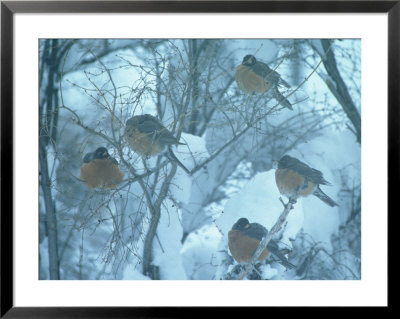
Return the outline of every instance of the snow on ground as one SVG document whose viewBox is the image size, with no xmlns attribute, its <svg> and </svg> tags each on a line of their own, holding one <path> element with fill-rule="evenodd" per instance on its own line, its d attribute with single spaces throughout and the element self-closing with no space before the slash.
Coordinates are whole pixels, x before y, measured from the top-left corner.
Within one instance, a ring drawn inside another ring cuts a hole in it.
<svg viewBox="0 0 400 319">
<path fill-rule="evenodd" d="M 268 265 L 263 265 L 260 267 L 261 269 L 262 278 L 268 279 L 272 279 L 274 277 L 278 275 L 278 270 L 276 268 L 272 268 L 271 265 L 267 264 Z"/>
<path fill-rule="evenodd" d="M 128 264 L 125 268 L 123 274 L 123 279 L 126 280 L 150 280 L 150 278 L 146 276 L 145 276 L 141 273 L 140 268 L 138 271 L 137 267 L 135 270 L 134 266 Z"/>
<path fill-rule="evenodd" d="M 184 246 L 181 251 L 184 267 L 189 279 L 195 280 L 214 279 L 217 264 L 216 255 L 218 251 L 218 246 L 222 236 L 218 230 L 214 225 L 206 225 L 197 231 L 189 235 L 186 240 Z"/>
</svg>

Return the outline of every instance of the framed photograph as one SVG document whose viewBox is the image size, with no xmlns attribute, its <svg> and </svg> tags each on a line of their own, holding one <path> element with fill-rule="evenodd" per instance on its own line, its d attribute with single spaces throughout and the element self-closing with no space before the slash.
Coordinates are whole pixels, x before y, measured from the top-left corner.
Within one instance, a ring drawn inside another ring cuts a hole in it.
<svg viewBox="0 0 400 319">
<path fill-rule="evenodd" d="M 399 59 L 399 1 L 214 1 L 27 1 L 1 2 L 1 122 L 2 153 L 1 164 L 1 315 L 8 318 L 59 317 L 101 318 L 164 317 L 187 317 L 194 306 L 207 313 L 208 307 L 258 307 L 369 306 L 388 307 L 388 212 L 395 209 L 393 183 L 398 181 Z"/>
</svg>

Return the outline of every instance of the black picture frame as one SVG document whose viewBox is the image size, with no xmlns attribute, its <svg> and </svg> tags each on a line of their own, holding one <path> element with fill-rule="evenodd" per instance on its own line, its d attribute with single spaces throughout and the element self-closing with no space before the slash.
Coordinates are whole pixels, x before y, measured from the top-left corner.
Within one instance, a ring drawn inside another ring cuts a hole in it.
<svg viewBox="0 0 400 319">
<path fill-rule="evenodd" d="M 399 177 L 399 159 L 400 129 L 399 122 L 400 86 L 400 0 L 396 1 L 1 1 L 1 8 L 1 314 L 1 318 L 143 318 L 163 317 L 165 318 L 190 317 L 194 309 L 173 307 L 167 308 L 123 307 L 39 307 L 30 308 L 15 307 L 13 301 L 13 137 L 13 21 L 15 13 L 95 13 L 158 12 L 162 13 L 237 12 L 253 13 L 258 12 L 287 13 L 291 12 L 314 13 L 388 13 L 388 19 L 388 129 L 388 161 L 389 173 L 388 195 L 389 211 L 400 211 L 396 200 Z M 215 308 L 204 308 L 195 310 L 196 315 L 228 315 L 227 309 Z M 382 215 L 386 212 L 376 212 Z M 390 297 L 387 304 L 390 306 Z M 261 309 L 252 308 L 257 311 Z"/>
</svg>

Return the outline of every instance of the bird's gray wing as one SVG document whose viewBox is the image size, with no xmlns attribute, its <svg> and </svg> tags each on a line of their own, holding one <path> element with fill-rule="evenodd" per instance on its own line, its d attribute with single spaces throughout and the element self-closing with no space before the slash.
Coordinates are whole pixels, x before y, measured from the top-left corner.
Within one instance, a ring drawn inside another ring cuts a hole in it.
<svg viewBox="0 0 400 319">
<path fill-rule="evenodd" d="M 288 269 L 295 268 L 296 266 L 289 262 L 285 256 L 280 252 L 278 244 L 274 241 L 272 240 L 268 243 L 267 248 L 269 252 L 270 252 L 280 259 L 281 263 Z"/>
<path fill-rule="evenodd" d="M 93 157 L 94 153 L 88 153 L 84 156 L 83 161 L 84 163 L 88 163 L 92 161 L 93 159 Z"/>
<path fill-rule="evenodd" d="M 115 158 L 110 156 L 109 158 L 112 163 L 118 166 L 119 163 L 118 162 Z"/>
<path fill-rule="evenodd" d="M 138 129 L 139 131 L 146 134 L 154 134 L 154 138 L 161 142 L 161 143 L 170 144 L 178 144 L 179 142 L 173 135 L 170 131 L 155 119 L 145 119 L 145 120 L 140 123 L 139 122 Z"/>
<path fill-rule="evenodd" d="M 146 119 L 138 123 L 137 127 L 140 133 L 152 133 L 161 131 L 164 129 L 165 129 L 158 121 L 151 119 Z"/>
<path fill-rule="evenodd" d="M 251 223 L 249 228 L 246 229 L 242 232 L 249 237 L 256 239 L 260 241 L 266 236 L 268 232 L 266 228 L 260 224 L 256 223 Z"/>
<path fill-rule="evenodd" d="M 261 77 L 265 78 L 269 81 L 277 84 L 279 81 L 280 76 L 279 75 L 276 71 L 272 70 L 268 65 L 262 62 L 257 61 L 254 65 L 251 66 L 252 71 Z"/>
<path fill-rule="evenodd" d="M 281 105 L 290 109 L 291 110 L 293 110 L 292 104 L 288 101 L 288 99 L 284 97 L 280 91 L 279 91 L 277 86 L 275 86 L 272 91 L 273 92 L 273 96 Z"/>
<path fill-rule="evenodd" d="M 323 174 L 322 172 L 311 167 L 297 159 L 293 158 L 292 157 L 288 164 L 288 168 L 293 170 L 305 177 L 311 182 L 315 184 L 329 185 L 330 183 L 323 178 Z"/>
</svg>

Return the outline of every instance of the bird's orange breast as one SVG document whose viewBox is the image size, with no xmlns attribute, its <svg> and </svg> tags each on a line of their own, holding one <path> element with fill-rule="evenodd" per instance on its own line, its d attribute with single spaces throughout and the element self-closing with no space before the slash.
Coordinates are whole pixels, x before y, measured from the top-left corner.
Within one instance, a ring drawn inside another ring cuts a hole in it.
<svg viewBox="0 0 400 319">
<path fill-rule="evenodd" d="M 114 188 L 122 181 L 123 175 L 118 166 L 113 163 L 108 159 L 96 159 L 82 166 L 80 172 L 80 178 L 83 182 L 88 188 L 95 188 L 99 187 L 110 188 Z"/>
<path fill-rule="evenodd" d="M 233 257 L 238 263 L 247 262 L 251 259 L 252 255 L 258 246 L 260 242 L 253 238 L 243 235 L 241 231 L 235 230 L 230 230 L 228 234 L 228 243 L 229 249 Z M 258 259 L 260 261 L 264 260 L 268 255 L 268 251 L 266 247 L 262 252 Z"/>
<path fill-rule="evenodd" d="M 155 138 L 148 134 L 141 133 L 137 130 L 131 130 L 127 132 L 126 137 L 130 146 L 134 152 L 138 153 L 142 156 L 155 156 L 161 152 L 163 148 L 159 141 Z"/>
<path fill-rule="evenodd" d="M 236 68 L 235 79 L 237 83 L 239 88 L 243 91 L 247 93 L 252 93 L 254 92 L 263 93 L 270 89 L 272 83 L 253 72 L 250 67 L 241 64 Z"/>
<path fill-rule="evenodd" d="M 302 196 L 305 197 L 311 194 L 314 190 L 314 184 L 309 181 L 306 187 L 304 187 L 305 178 L 301 175 L 294 171 L 290 169 L 285 168 L 283 169 L 277 169 L 275 173 L 275 178 L 277 186 L 281 194 L 290 197 Z"/>
</svg>

